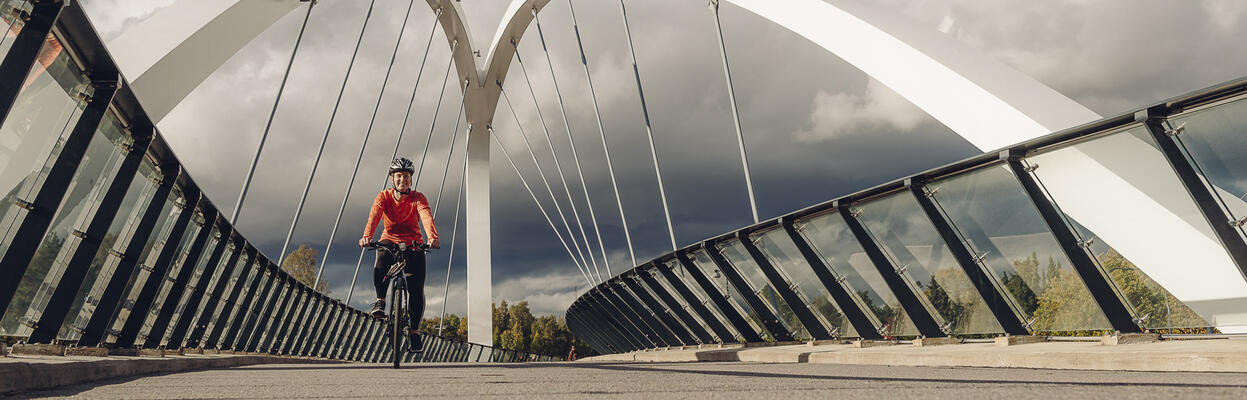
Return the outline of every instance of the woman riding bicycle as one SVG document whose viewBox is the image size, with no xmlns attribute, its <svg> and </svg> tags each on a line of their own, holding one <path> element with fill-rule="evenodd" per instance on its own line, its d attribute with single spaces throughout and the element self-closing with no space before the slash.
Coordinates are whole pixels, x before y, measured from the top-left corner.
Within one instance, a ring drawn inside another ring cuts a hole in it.
<svg viewBox="0 0 1247 400">
<path fill-rule="evenodd" d="M 384 222 L 384 228 L 379 241 L 395 244 L 406 244 L 410 249 L 424 243 L 419 229 L 422 224 L 430 248 L 440 248 L 440 243 L 432 214 L 425 196 L 411 188 L 412 162 L 404 157 L 392 161 L 388 173 L 393 186 L 380 192 L 375 199 L 359 245 L 364 248 L 371 242 L 378 222 Z M 405 279 L 409 296 L 408 313 L 410 343 L 412 351 L 422 351 L 422 345 L 419 334 L 420 319 L 424 310 L 424 284 L 426 264 L 424 253 L 420 251 L 403 252 L 406 258 Z M 386 290 L 384 279 L 389 269 L 397 260 L 388 252 L 378 251 L 373 275 L 377 297 L 370 313 L 377 317 L 384 317 Z"/>
</svg>

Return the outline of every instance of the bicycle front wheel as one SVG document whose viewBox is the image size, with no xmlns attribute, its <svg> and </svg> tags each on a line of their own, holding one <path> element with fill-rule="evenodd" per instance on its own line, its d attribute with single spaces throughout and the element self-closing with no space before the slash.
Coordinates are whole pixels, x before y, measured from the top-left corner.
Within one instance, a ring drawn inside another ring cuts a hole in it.
<svg viewBox="0 0 1247 400">
<path fill-rule="evenodd" d="M 393 357 L 393 368 L 398 369 L 405 354 L 402 348 L 403 338 L 407 335 L 404 328 L 407 317 L 405 307 L 407 302 L 405 285 L 401 279 L 396 279 L 392 287 L 393 294 L 391 297 L 390 314 L 391 346 Z"/>
</svg>

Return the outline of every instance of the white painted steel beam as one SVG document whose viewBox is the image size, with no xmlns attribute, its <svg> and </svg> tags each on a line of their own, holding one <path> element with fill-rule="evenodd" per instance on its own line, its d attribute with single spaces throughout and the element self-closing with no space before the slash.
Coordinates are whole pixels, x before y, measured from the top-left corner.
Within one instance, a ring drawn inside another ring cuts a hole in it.
<svg viewBox="0 0 1247 400">
<path fill-rule="evenodd" d="M 300 4 L 300 0 L 183 0 L 157 12 L 142 23 L 136 24 L 108 43 L 107 47 L 151 120 L 158 123 L 189 94 L 239 50 Z"/>
</svg>

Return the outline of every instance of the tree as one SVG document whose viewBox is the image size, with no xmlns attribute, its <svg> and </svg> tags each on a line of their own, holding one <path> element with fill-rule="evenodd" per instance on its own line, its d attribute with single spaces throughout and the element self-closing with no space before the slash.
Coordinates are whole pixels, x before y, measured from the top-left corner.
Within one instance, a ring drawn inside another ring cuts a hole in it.
<svg viewBox="0 0 1247 400">
<path fill-rule="evenodd" d="M 298 248 L 288 254 L 283 261 L 281 268 L 297 280 L 310 287 L 315 287 L 316 290 L 327 295 L 331 293 L 328 287 L 328 281 L 323 279 L 313 284 L 316 279 L 316 272 L 318 252 L 304 245 L 300 245 Z"/>
</svg>

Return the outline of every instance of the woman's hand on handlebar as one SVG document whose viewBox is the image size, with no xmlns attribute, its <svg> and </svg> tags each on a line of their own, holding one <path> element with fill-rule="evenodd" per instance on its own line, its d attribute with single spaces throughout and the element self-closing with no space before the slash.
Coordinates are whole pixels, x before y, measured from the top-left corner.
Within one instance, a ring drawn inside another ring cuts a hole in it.
<svg viewBox="0 0 1247 400">
<path fill-rule="evenodd" d="M 364 237 L 360 239 L 358 243 L 361 248 L 366 247 L 370 244 L 371 239 L 372 238 Z"/>
<path fill-rule="evenodd" d="M 433 238 L 429 243 L 429 247 L 433 249 L 439 249 L 440 247 L 440 240 L 436 238 Z"/>
</svg>

